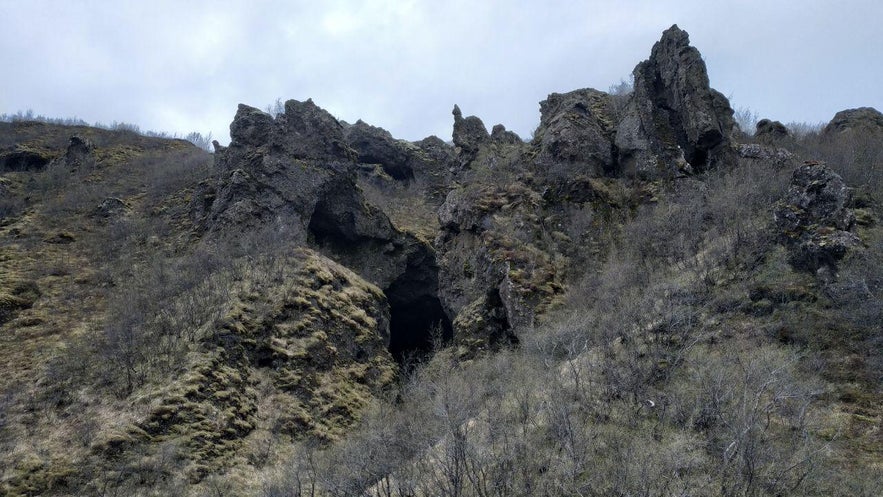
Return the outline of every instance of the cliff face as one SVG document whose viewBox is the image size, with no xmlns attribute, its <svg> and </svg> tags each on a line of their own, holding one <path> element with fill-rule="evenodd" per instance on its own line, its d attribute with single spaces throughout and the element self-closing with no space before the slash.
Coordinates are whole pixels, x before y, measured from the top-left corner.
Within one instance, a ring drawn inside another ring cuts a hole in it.
<svg viewBox="0 0 883 497">
<path fill-rule="evenodd" d="M 231 143 L 209 155 L 182 142 L 83 128 L 0 123 L 0 327 L 5 371 L 0 417 L 3 494 L 17 495 L 155 491 L 173 494 L 207 490 L 221 473 L 237 483 L 286 461 L 296 443 L 326 446 L 344 439 L 366 410 L 441 348 L 465 365 L 502 349 L 548 347 L 550 360 L 619 361 L 634 368 L 604 391 L 604 403 L 664 392 L 661 377 L 676 387 L 688 374 L 672 372 L 684 359 L 666 348 L 682 345 L 696 328 L 730 341 L 720 322 L 739 328 L 775 329 L 782 342 L 797 339 L 788 313 L 818 312 L 817 300 L 831 307 L 880 295 L 873 283 L 848 286 L 838 274 L 856 270 L 854 260 L 872 260 L 876 226 L 874 192 L 853 192 L 842 177 L 821 162 L 808 162 L 794 170 L 788 190 L 774 190 L 800 160 L 796 154 L 774 146 L 792 138 L 780 123 L 759 123 L 757 143 L 735 144 L 733 113 L 725 97 L 710 87 L 704 62 L 684 31 L 672 25 L 634 71 L 634 91 L 625 97 L 587 88 L 549 95 L 540 105 L 540 123 L 530 143 L 498 124 L 489 133 L 481 119 L 453 107 L 452 144 L 435 137 L 408 143 L 369 123 L 342 123 L 311 101 L 288 100 L 278 116 L 241 104 L 230 126 Z M 882 130 L 879 111 L 863 108 L 839 113 L 823 132 L 823 146 Z M 714 422 L 675 404 L 678 423 L 696 422 L 682 430 L 712 433 Z M 558 327 L 588 335 L 565 346 L 547 338 Z M 867 381 L 864 374 L 832 376 L 829 381 Z M 597 411 L 592 422 L 610 423 L 611 413 Z M 631 410 L 649 418 L 654 402 Z M 79 440 L 69 451 L 57 450 L 64 439 Z M 618 363 L 597 374 L 614 375 Z M 829 348 L 850 347 L 832 339 Z"/>
</svg>

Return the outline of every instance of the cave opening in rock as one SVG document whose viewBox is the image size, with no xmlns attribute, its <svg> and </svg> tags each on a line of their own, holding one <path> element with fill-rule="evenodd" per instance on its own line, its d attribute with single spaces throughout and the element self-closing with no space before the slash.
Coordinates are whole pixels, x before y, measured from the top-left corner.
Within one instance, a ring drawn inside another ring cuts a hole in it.
<svg viewBox="0 0 883 497">
<path fill-rule="evenodd" d="M 381 280 L 403 262 L 404 266 L 384 290 L 390 308 L 389 339 L 389 351 L 399 364 L 419 362 L 429 356 L 437 345 L 449 342 L 453 334 L 451 321 L 445 312 L 438 294 L 438 267 L 434 252 L 428 244 L 408 242 L 402 239 L 363 236 L 355 226 L 359 223 L 350 209 L 340 208 L 341 203 L 335 204 L 330 199 L 324 199 L 317 204 L 309 225 L 310 240 L 324 253 L 373 281 Z"/>
<path fill-rule="evenodd" d="M 36 171 L 44 169 L 50 161 L 50 159 L 40 154 L 28 151 L 15 151 L 0 158 L 0 172 L 13 172 Z"/>
<path fill-rule="evenodd" d="M 355 216 L 350 212 L 335 213 L 328 200 L 323 198 L 316 206 L 308 227 L 309 232 L 318 244 L 323 245 L 327 244 L 337 248 L 342 248 L 355 243 L 358 239 L 354 232 Z"/>
<path fill-rule="evenodd" d="M 691 153 L 687 160 L 696 172 L 702 172 L 707 169 L 708 155 L 707 151 L 703 149 L 699 148 L 694 148 Z"/>
<path fill-rule="evenodd" d="M 444 311 L 438 298 L 429 296 L 421 296 L 415 299 L 409 300 L 390 299 L 390 339 L 389 350 L 395 360 L 401 364 L 413 361 L 419 361 L 429 356 L 438 345 L 449 342 L 452 337 L 452 326 Z"/>
<path fill-rule="evenodd" d="M 438 283 L 438 269 L 431 254 L 428 253 L 411 261 L 405 272 L 389 285 L 385 291 L 390 307 L 390 335 L 389 350 L 395 360 L 401 364 L 412 361 L 419 361 L 429 356 L 437 345 L 449 342 L 454 334 L 451 322 L 444 310 L 437 293 Z"/>
</svg>

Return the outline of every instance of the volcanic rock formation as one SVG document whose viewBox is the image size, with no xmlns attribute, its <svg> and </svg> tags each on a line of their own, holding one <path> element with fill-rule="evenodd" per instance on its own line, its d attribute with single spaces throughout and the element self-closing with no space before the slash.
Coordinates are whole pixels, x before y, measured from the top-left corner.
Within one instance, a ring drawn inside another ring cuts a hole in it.
<svg viewBox="0 0 883 497">
<path fill-rule="evenodd" d="M 734 128 L 733 111 L 724 95 L 710 88 L 705 64 L 698 50 L 690 45 L 688 34 L 675 25 L 664 32 L 661 40 L 654 45 L 649 59 L 639 64 L 634 71 L 634 90 L 632 98 L 618 127 L 615 144 L 619 150 L 620 168 L 624 174 L 650 178 L 678 176 L 704 170 L 721 162 L 730 154 L 731 137 Z"/>
</svg>

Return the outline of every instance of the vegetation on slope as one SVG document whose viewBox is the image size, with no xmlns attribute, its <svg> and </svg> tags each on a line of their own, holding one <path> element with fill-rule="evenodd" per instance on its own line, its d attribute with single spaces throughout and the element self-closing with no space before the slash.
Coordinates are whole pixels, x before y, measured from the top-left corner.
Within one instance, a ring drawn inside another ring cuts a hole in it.
<svg viewBox="0 0 883 497">
<path fill-rule="evenodd" d="M 771 161 L 745 160 L 735 169 L 710 171 L 697 178 L 664 184 L 658 200 L 643 207 L 622 229 L 621 239 L 599 270 L 586 272 L 571 288 L 560 311 L 538 329 L 523 331 L 517 348 L 463 362 L 453 350 L 441 350 L 428 365 L 414 373 L 389 402 L 379 402 L 353 435 L 329 450 L 316 453 L 303 449 L 259 495 L 549 495 L 877 495 L 883 488 L 879 427 L 881 422 L 880 323 L 883 294 L 880 190 L 870 187 L 881 178 L 879 152 L 856 146 L 851 141 L 835 143 L 810 135 L 791 146 L 805 156 L 825 159 L 849 180 L 860 174 L 852 207 L 862 211 L 859 234 L 864 244 L 839 264 L 835 279 L 794 269 L 772 226 L 773 208 L 787 188 L 793 170 Z"/>
</svg>

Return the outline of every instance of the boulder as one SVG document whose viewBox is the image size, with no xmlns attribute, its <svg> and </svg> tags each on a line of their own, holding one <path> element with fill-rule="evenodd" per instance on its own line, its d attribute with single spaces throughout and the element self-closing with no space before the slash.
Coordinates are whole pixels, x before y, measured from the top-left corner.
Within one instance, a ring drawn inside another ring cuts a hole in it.
<svg viewBox="0 0 883 497">
<path fill-rule="evenodd" d="M 649 59 L 638 64 L 634 71 L 634 93 L 617 128 L 615 143 L 619 151 L 620 168 L 623 173 L 648 178 L 679 176 L 706 169 L 726 160 L 730 155 L 731 136 L 735 126 L 733 112 L 726 97 L 710 88 L 705 64 L 698 50 L 689 45 L 689 35 L 675 25 L 663 33 L 661 40 L 654 45 Z"/>
<path fill-rule="evenodd" d="M 823 267 L 833 268 L 849 249 L 858 245 L 860 239 L 851 231 L 855 223 L 855 214 L 848 208 L 851 198 L 851 192 L 840 177 L 823 163 L 811 161 L 799 166 L 793 173 L 788 192 L 777 204 L 774 213 L 774 221 L 780 240 L 790 251 L 790 262 L 795 268 L 814 272 Z"/>
<path fill-rule="evenodd" d="M 770 164 L 776 167 L 793 167 L 795 162 L 795 155 L 784 148 L 763 144 L 752 143 L 750 144 L 741 144 L 738 149 L 738 155 L 741 160 L 759 163 Z"/>
<path fill-rule="evenodd" d="M 553 93 L 540 103 L 541 121 L 534 137 L 540 148 L 538 160 L 547 163 L 553 162 L 574 165 L 583 172 L 596 176 L 613 172 L 616 162 L 614 147 L 615 121 L 611 98 L 608 94 L 594 89 L 582 89 L 563 94 Z"/>
<path fill-rule="evenodd" d="M 862 108 L 849 109 L 838 112 L 830 122 L 825 127 L 822 132 L 823 136 L 831 137 L 849 132 L 864 132 L 883 136 L 883 115 L 874 108 L 868 107 L 860 107 Z"/>
<path fill-rule="evenodd" d="M 61 166 L 71 171 L 75 171 L 85 167 L 90 167 L 95 165 L 95 159 L 93 154 L 94 146 L 90 140 L 75 135 L 70 137 L 68 146 L 63 156 L 53 161 L 52 167 L 56 167 Z"/>
<path fill-rule="evenodd" d="M 99 219 L 116 219 L 122 217 L 128 212 L 129 208 L 126 202 L 121 199 L 114 197 L 108 197 L 101 201 L 92 212 L 92 216 Z"/>
<path fill-rule="evenodd" d="M 768 119 L 762 119 L 756 123 L 756 129 L 754 135 L 755 139 L 763 143 L 774 143 L 788 137 L 790 134 L 786 126 L 778 121 L 772 121 Z"/>
</svg>

